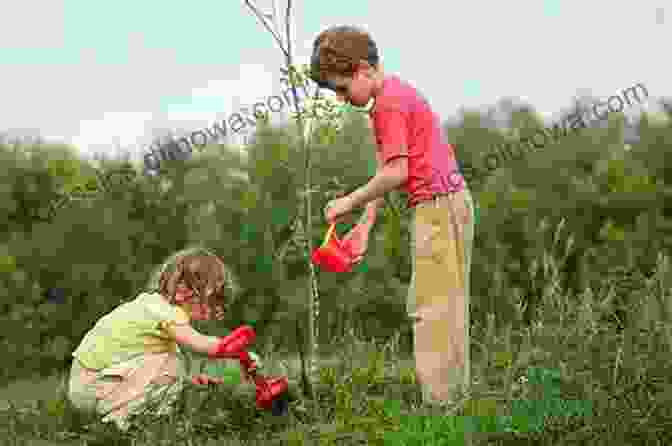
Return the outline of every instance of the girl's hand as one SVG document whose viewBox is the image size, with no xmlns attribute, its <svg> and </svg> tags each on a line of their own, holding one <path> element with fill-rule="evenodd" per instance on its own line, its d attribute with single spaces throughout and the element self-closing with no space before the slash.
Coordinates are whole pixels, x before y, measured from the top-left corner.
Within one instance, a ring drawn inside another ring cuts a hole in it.
<svg viewBox="0 0 672 446">
<path fill-rule="evenodd" d="M 252 360 L 253 366 L 249 371 L 241 362 L 240 366 L 241 374 L 241 378 L 243 382 L 254 383 L 254 377 L 253 375 L 262 365 L 261 361 L 259 357 L 255 352 L 249 351 L 248 354 Z"/>
<path fill-rule="evenodd" d="M 200 374 L 192 377 L 191 380 L 192 384 L 197 385 L 221 384 L 225 381 L 221 378 L 214 378 L 209 376 L 205 374 Z"/>
<path fill-rule="evenodd" d="M 241 380 L 242 382 L 253 383 L 254 381 L 253 377 L 251 376 L 245 368 L 246 367 L 241 366 Z"/>
</svg>

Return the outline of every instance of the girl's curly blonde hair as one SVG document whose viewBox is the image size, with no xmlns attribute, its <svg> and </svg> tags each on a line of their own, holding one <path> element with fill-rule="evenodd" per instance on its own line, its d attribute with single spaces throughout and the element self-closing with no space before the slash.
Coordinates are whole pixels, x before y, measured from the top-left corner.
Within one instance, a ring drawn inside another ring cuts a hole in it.
<svg viewBox="0 0 672 446">
<path fill-rule="evenodd" d="M 374 69 L 379 67 L 379 57 L 376 44 L 367 32 L 359 28 L 351 26 L 337 26 L 326 29 L 318 35 L 314 42 L 311 60 L 310 77 L 320 88 L 334 89 L 327 80 L 327 76 L 331 74 L 346 76 L 351 76 L 357 69 L 362 60 L 367 61 Z"/>
<path fill-rule="evenodd" d="M 175 304 L 175 296 L 178 284 L 183 284 L 194 292 L 194 301 L 204 303 L 213 308 L 223 308 L 229 306 L 238 291 L 238 286 L 232 272 L 217 255 L 201 246 L 196 246 L 184 249 L 173 254 L 154 270 L 150 278 L 147 288 L 151 291 L 157 292 L 166 297 L 171 304 Z"/>
</svg>

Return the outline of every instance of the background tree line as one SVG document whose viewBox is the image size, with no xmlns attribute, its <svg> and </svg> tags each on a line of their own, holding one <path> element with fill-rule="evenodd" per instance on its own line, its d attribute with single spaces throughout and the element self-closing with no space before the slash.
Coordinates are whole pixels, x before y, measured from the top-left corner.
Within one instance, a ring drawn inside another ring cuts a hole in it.
<svg viewBox="0 0 672 446">
<path fill-rule="evenodd" d="M 372 174 L 374 139 L 362 113 L 351 112 L 339 130 L 318 127 L 311 146 L 314 190 L 313 233 L 307 235 L 296 222 L 302 205 L 302 157 L 295 128 L 260 125 L 245 155 L 223 144 L 211 144 L 189 160 L 169 160 L 161 164 L 159 175 L 149 176 L 127 160 L 105 160 L 98 169 L 76 156 L 71 148 L 43 143 L 0 145 L 0 352 L 13 366 L 2 370 L 4 381 L 34 372 L 47 373 L 68 363 L 69 356 L 87 330 L 102 315 L 143 288 L 153 267 L 170 253 L 191 243 L 203 243 L 219 254 L 239 274 L 241 289 L 228 321 L 203 325 L 206 330 L 218 333 L 252 319 L 259 321 L 260 342 L 280 337 L 288 354 L 296 352 L 295 324 L 305 320 L 307 270 L 304 251 L 309 236 L 319 245 L 326 229 L 321 210 L 328 199 L 365 183 Z M 578 294 L 617 281 L 621 291 L 610 304 L 604 323 L 623 328 L 629 324 L 631 295 L 652 274 L 661 254 L 669 255 L 672 238 L 672 114 L 668 111 L 666 121 L 643 115 L 637 126 L 638 141 L 627 150 L 624 145 L 625 117 L 611 114 L 605 125 L 569 135 L 471 182 L 470 186 L 480 209 L 472 266 L 472 323 L 486 325 L 490 313 L 521 328 L 534 323 L 544 290 L 557 285 Z M 391 194 L 379 220 L 364 264 L 351 274 L 319 273 L 321 346 L 349 331 L 386 340 L 399 330 L 409 352 L 411 327 L 405 317 L 405 296 L 411 272 L 408 253 L 408 216 L 404 193 Z M 494 129 L 482 113 L 464 113 L 458 123 L 446 124 L 450 142 L 458 148 L 458 159 L 463 166 L 476 165 L 491 148 L 545 126 L 528 106 L 511 111 L 509 129 Z M 43 212 L 55 200 L 78 190 L 91 190 L 103 178 L 107 185 L 50 213 Z M 652 300 L 646 312 L 651 321 L 672 314 L 671 303 Z M 558 271 L 549 271 L 548 253 L 558 260 Z M 549 277 L 561 277 L 561 284 L 550 281 Z M 126 176 L 115 174 L 121 171 L 136 173 Z"/>
</svg>

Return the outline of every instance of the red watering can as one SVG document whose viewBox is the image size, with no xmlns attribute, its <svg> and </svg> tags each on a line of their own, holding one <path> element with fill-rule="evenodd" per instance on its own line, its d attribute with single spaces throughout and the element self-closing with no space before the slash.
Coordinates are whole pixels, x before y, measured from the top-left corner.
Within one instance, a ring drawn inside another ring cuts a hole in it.
<svg viewBox="0 0 672 446">
<path fill-rule="evenodd" d="M 332 272 L 351 272 L 353 265 L 353 256 L 346 242 L 339 240 L 335 232 L 336 223 L 333 223 L 328 230 L 323 244 L 318 248 L 313 251 L 312 256 L 313 263 L 326 270 Z"/>
<path fill-rule="evenodd" d="M 258 408 L 263 409 L 270 409 L 274 411 L 284 412 L 285 410 L 277 406 L 282 406 L 283 400 L 286 400 L 289 385 L 287 377 L 276 377 L 268 378 L 260 376 L 255 376 L 254 379 L 256 386 L 256 403 Z"/>
</svg>

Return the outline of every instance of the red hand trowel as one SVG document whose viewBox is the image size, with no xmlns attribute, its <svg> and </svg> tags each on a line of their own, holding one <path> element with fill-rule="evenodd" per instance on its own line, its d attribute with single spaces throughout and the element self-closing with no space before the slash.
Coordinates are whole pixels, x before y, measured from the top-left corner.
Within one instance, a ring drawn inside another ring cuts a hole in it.
<svg viewBox="0 0 672 446">
<path fill-rule="evenodd" d="M 349 244 L 344 241 L 339 240 L 335 232 L 336 223 L 329 227 L 324 241 L 321 246 L 313 251 L 312 256 L 312 260 L 314 264 L 330 272 L 351 272 L 353 265 L 353 256 L 349 248 Z"/>
</svg>

